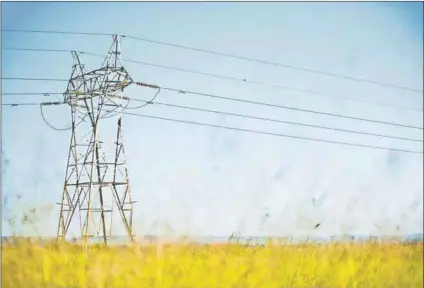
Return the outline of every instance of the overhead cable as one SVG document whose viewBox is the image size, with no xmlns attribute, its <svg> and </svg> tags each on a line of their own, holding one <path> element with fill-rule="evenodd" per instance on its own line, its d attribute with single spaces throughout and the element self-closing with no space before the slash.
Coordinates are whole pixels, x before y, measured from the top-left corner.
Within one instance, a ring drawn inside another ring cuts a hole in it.
<svg viewBox="0 0 424 288">
<path fill-rule="evenodd" d="M 184 109 L 196 111 L 205 112 L 237 117 L 258 120 L 266 121 L 285 124 L 307 127 L 321 129 L 343 132 L 350 133 L 365 135 L 387 138 L 403 140 L 417 142 L 423 142 L 423 139 L 415 139 L 389 135 L 373 133 L 358 131 L 325 126 L 316 125 L 308 124 L 297 122 L 281 120 L 269 118 L 233 113 L 215 110 L 205 109 L 194 107 L 180 105 L 151 101 L 147 101 L 131 98 L 129 98 L 133 101 L 139 101 L 158 105 L 171 107 Z"/>
<path fill-rule="evenodd" d="M 2 80 L 10 80 L 27 81 L 58 81 L 69 82 L 69 80 L 67 79 L 49 78 L 38 78 L 20 77 L 2 77 Z"/>
<path fill-rule="evenodd" d="M 121 112 L 121 114 L 131 115 L 132 116 L 148 118 L 178 123 L 189 124 L 213 128 L 218 128 L 236 131 L 258 134 L 280 137 L 311 141 L 342 145 L 349 146 L 382 150 L 400 152 L 416 154 L 424 154 L 420 151 L 392 148 L 379 146 L 366 145 L 348 142 L 335 141 L 317 138 L 305 137 L 283 134 L 276 133 L 250 129 L 246 129 L 228 126 L 210 124 L 206 123 L 190 121 L 161 117 L 150 115 L 141 114 L 128 112 Z"/>
<path fill-rule="evenodd" d="M 253 101 L 234 98 L 205 93 L 190 91 L 172 88 L 165 87 L 161 87 L 162 90 L 166 90 L 185 94 L 189 94 L 201 96 L 214 98 L 224 100 L 239 102 L 258 105 L 277 108 L 285 109 L 302 112 L 334 117 L 349 119 L 353 120 L 362 121 L 381 124 L 401 127 L 414 129 L 423 130 L 423 127 L 402 124 L 369 119 L 350 116 L 346 115 L 330 113 L 312 110 L 304 109 L 293 107 L 274 104 L 269 104 L 271 103 Z"/>
<path fill-rule="evenodd" d="M 382 134 L 366 132 L 356 130 L 352 130 L 326 126 L 309 124 L 298 122 L 282 120 L 270 118 L 234 113 L 217 110 L 205 109 L 196 107 L 181 105 L 159 102 L 155 100 L 160 91 L 159 89 L 158 91 L 152 99 L 148 101 L 129 97 L 125 96 L 121 97 L 125 100 L 137 102 L 141 102 L 146 103 L 139 106 L 131 107 L 127 104 L 124 108 L 124 110 L 131 109 L 138 109 L 150 104 L 189 110 L 231 116 L 249 119 L 265 121 L 285 124 L 312 128 L 328 130 L 349 133 L 372 136 L 384 138 L 388 138 L 408 141 L 417 142 L 424 142 L 420 139 L 409 138 L 391 135 Z M 24 94 L 23 92 L 18 94 Z"/>
<path fill-rule="evenodd" d="M 61 92 L 7 92 L 5 93 L 0 93 L 4 96 L 8 96 L 7 95 L 12 96 L 16 96 L 37 95 L 49 96 L 52 95 L 62 95 L 65 93 Z"/>
<path fill-rule="evenodd" d="M 304 72 L 318 74 L 357 82 L 361 82 L 404 90 L 414 92 L 423 93 L 423 90 L 415 88 L 408 87 L 361 78 L 354 77 L 320 70 L 307 68 L 265 60 L 253 58 L 232 54 L 220 52 L 204 49 L 187 46 L 168 42 L 127 35 L 120 34 L 120 36 L 130 39 L 150 43 L 168 46 L 188 50 L 219 56 L 263 64 L 283 68 L 297 70 Z M 56 31 L 48 30 L 6 29 L 2 29 L 2 32 L 38 33 L 55 34 L 70 34 L 79 35 L 102 36 L 110 36 L 114 34 L 110 33 L 79 32 L 71 31 Z"/>
<path fill-rule="evenodd" d="M 44 108 L 42 107 L 46 105 L 40 105 L 43 103 L 40 103 L 39 108 L 40 106 L 40 111 L 43 121 L 52 129 L 58 131 L 67 131 L 72 129 L 72 126 L 64 128 L 59 128 L 55 127 L 49 123 L 49 122 L 44 115 L 43 109 Z M 75 124 L 75 127 L 79 126 L 85 119 L 85 115 L 79 122 Z"/>
<path fill-rule="evenodd" d="M 333 117 L 341 118 L 359 121 L 363 121 L 367 122 L 400 127 L 414 129 L 423 130 L 423 127 L 409 125 L 370 119 L 351 116 L 340 114 L 331 113 L 305 109 L 287 106 L 254 101 L 240 99 L 199 92 L 190 91 L 168 87 L 159 87 L 163 90 L 171 91 L 179 93 L 195 95 L 204 97 L 208 97 L 218 99 L 250 104 L 258 105 L 277 108 L 284 109 L 301 112 Z M 7 79 L 14 80 L 28 80 L 51 81 L 69 81 L 64 79 L 55 79 L 49 78 L 45 79 L 35 78 L 13 78 L 5 77 L 7 78 L 2 78 L 3 80 Z M 137 84 L 137 82 L 134 83 Z"/>
<path fill-rule="evenodd" d="M 423 154 L 423 152 L 412 150 L 408 150 L 377 146 L 366 145 L 346 142 L 333 141 L 324 139 L 305 137 L 282 134 L 249 129 L 245 129 L 234 127 L 218 125 L 210 124 L 199 122 L 189 121 L 170 118 L 167 118 L 149 115 L 141 114 L 126 112 L 122 112 L 122 114 L 132 115 L 133 116 L 142 117 L 173 122 L 203 126 L 214 128 L 218 128 L 237 131 L 253 133 L 273 136 L 289 138 L 319 142 L 323 142 L 327 143 L 367 148 L 394 151 L 401 152 L 417 154 Z"/>
<path fill-rule="evenodd" d="M 337 95 L 331 95 L 312 90 L 277 84 L 263 82 L 261 81 L 249 80 L 245 78 L 240 78 L 194 70 L 152 63 L 141 61 L 121 58 L 120 61 L 163 69 L 170 70 L 216 78 L 234 81 L 244 83 L 261 86 L 274 88 L 298 92 L 316 96 L 325 97 L 368 104 L 408 110 L 419 112 L 423 112 L 423 109 L 409 107 L 368 100 Z M 22 51 L 52 52 L 73 52 L 74 50 L 53 49 L 35 48 L 4 47 L 3 50 Z M 105 55 L 82 51 L 74 51 L 82 54 L 97 57 L 107 57 Z"/>
<path fill-rule="evenodd" d="M 414 92 L 423 93 L 423 90 L 420 89 L 407 87 L 399 85 L 390 84 L 362 78 L 358 78 L 350 76 L 313 69 L 307 68 L 264 60 L 246 57 L 233 54 L 219 52 L 187 46 L 160 41 L 137 37 L 125 35 L 121 36 L 131 39 L 152 43 L 168 46 L 199 52 L 220 56 L 253 62 L 284 68 L 302 71 L 305 72 L 324 75 L 357 82 L 362 82 L 376 85 L 381 86 L 389 87 Z"/>
</svg>

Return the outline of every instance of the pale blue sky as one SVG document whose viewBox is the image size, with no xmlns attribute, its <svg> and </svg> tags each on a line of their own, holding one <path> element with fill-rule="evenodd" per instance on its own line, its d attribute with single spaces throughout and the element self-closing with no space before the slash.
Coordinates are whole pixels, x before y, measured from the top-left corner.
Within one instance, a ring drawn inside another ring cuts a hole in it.
<svg viewBox="0 0 424 288">
<path fill-rule="evenodd" d="M 310 232 L 317 221 L 323 223 L 316 233 L 324 235 L 342 234 L 394 233 L 398 224 L 404 233 L 421 233 L 423 228 L 423 167 L 421 155 L 396 153 L 219 130 L 133 117 L 124 115 L 123 125 L 133 196 L 138 202 L 135 207 L 135 233 L 159 232 L 165 222 L 178 234 L 227 235 L 238 230 L 243 234 L 287 235 Z M 2 28 L 10 29 L 57 30 L 114 33 L 148 38 L 348 75 L 417 88 L 423 87 L 423 22 L 422 3 L 120 3 L 17 3 L 2 3 Z M 3 203 L 8 196 L 8 204 L 3 214 L 3 235 L 11 233 L 4 217 L 23 213 L 18 207 L 41 207 L 40 224 L 20 231 L 55 236 L 59 209 L 52 203 L 59 202 L 62 191 L 70 133 L 53 131 L 44 124 L 37 107 L 2 108 Z M 422 109 L 424 95 L 416 93 L 262 65 L 125 39 L 121 47 L 125 58 L 319 91 L 324 93 L 383 102 Z M 422 113 L 340 100 L 159 69 L 125 62 L 126 68 L 135 80 L 184 89 L 393 122 L 422 126 Z M 360 122 L 165 92 L 160 94 L 160 101 L 321 125 L 421 138 L 422 132 Z M 422 144 L 363 136 L 207 114 L 154 106 L 143 108 L 142 113 L 188 120 L 380 146 L 388 146 L 422 151 Z M 69 78 L 73 59 L 69 53 L 46 53 L 3 51 L 2 77 Z M 79 50 L 104 54 L 110 46 L 111 37 L 35 34 L 2 33 L 2 47 L 19 47 Z M 63 92 L 66 88 L 66 83 L 2 81 L 2 92 Z M 46 108 L 46 115 L 56 126 L 64 127 L 70 124 L 69 107 Z M 3 103 L 45 101 L 43 96 L 2 96 Z M 88 69 L 96 69 L 101 63 L 101 59 L 83 56 Z M 130 96 L 147 99 L 152 91 L 130 90 Z M 267 223 L 262 223 L 263 213 L 270 213 Z M 15 199 L 17 194 L 22 194 L 19 204 Z M 313 206 L 313 197 L 319 205 Z"/>
</svg>

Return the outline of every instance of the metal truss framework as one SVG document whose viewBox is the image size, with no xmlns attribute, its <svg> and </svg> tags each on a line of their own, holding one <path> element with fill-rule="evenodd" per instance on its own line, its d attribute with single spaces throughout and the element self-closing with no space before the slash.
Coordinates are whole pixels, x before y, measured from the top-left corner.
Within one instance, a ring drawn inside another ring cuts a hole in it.
<svg viewBox="0 0 424 288">
<path fill-rule="evenodd" d="M 113 236 L 112 231 L 118 224 L 111 220 L 119 214 L 121 220 L 118 225 L 124 229 L 129 240 L 133 241 L 132 229 L 133 203 L 131 197 L 129 180 L 123 144 L 121 114 L 123 97 L 119 94 L 134 81 L 122 65 L 120 58 L 120 37 L 113 34 L 113 43 L 100 69 L 87 72 L 77 52 L 72 52 L 74 62 L 71 76 L 63 100 L 70 105 L 72 118 L 72 130 L 64 184 L 60 212 L 57 235 L 58 239 L 67 237 L 71 224 L 75 223 L 75 217 L 77 210 L 79 215 L 79 229 L 81 237 L 85 242 L 99 240 L 107 245 L 109 237 Z M 104 131 L 116 130 L 114 138 L 109 141 L 100 141 L 100 129 L 101 125 Z M 107 121 L 114 121 L 110 124 L 103 126 Z"/>
</svg>

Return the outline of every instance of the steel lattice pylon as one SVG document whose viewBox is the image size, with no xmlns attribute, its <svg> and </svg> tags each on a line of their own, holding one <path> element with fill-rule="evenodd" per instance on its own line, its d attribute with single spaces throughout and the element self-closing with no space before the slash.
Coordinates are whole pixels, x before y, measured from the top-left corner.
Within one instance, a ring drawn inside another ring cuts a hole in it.
<svg viewBox="0 0 424 288">
<path fill-rule="evenodd" d="M 57 237 L 63 239 L 67 237 L 71 224 L 75 223 L 76 213 L 78 211 L 80 236 L 86 241 L 100 239 L 106 246 L 108 242 L 108 237 L 112 236 L 114 215 L 119 214 L 121 219 L 120 223 L 129 239 L 133 241 L 132 229 L 133 205 L 130 190 L 122 137 L 121 123 L 122 96 L 120 95 L 124 88 L 133 83 L 131 78 L 120 62 L 120 37 L 113 34 L 113 43 L 100 69 L 87 72 L 77 52 L 71 52 L 74 60 L 71 78 L 64 96 L 64 101 L 70 105 L 72 118 L 72 130 L 66 171 L 66 175 L 61 203 Z M 113 137 L 108 142 L 102 134 L 102 141 L 100 141 L 100 132 L 114 130 Z"/>
</svg>

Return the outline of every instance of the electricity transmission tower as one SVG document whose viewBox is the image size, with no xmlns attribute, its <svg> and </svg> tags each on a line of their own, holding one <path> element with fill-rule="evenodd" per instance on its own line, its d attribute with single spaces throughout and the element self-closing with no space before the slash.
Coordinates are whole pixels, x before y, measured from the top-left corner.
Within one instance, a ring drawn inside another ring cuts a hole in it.
<svg viewBox="0 0 424 288">
<path fill-rule="evenodd" d="M 121 114 L 123 98 L 120 93 L 129 85 L 133 83 L 132 79 L 122 65 L 120 59 L 120 39 L 119 35 L 113 35 L 113 43 L 103 63 L 101 68 L 87 72 L 78 52 L 72 52 L 73 60 L 72 73 L 63 99 L 71 107 L 72 123 L 72 130 L 63 191 L 60 207 L 60 212 L 57 235 L 58 239 L 64 239 L 68 234 L 71 224 L 75 225 L 76 216 L 79 216 L 79 225 L 80 237 L 86 241 L 95 242 L 100 241 L 107 245 L 108 239 L 117 227 L 123 228 L 129 240 L 133 241 L 132 229 L 133 203 L 131 196 L 123 143 Z M 106 132 L 113 132 L 113 136 L 108 139 L 106 133 L 100 134 Z M 120 219 L 118 224 L 112 221 L 117 215 Z"/>
</svg>

